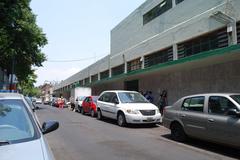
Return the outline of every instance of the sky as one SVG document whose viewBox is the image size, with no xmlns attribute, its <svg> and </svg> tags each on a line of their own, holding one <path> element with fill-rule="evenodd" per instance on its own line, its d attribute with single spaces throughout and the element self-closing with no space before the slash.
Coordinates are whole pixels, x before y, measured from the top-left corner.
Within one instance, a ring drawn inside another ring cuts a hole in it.
<svg viewBox="0 0 240 160">
<path fill-rule="evenodd" d="M 43 63 L 43 67 L 37 68 L 36 73 L 38 75 L 36 86 L 42 85 L 46 81 L 60 81 L 65 79 L 76 73 L 110 53 L 110 31 L 132 12 L 146 1 L 144 0 L 70 0 L 32 0 L 31 5 L 34 14 L 37 15 L 37 25 L 42 28 L 48 40 L 48 44 L 41 51 L 46 54 L 48 61 Z M 53 62 L 56 61 L 61 61 L 63 60 L 80 60 L 73 62 Z"/>
</svg>

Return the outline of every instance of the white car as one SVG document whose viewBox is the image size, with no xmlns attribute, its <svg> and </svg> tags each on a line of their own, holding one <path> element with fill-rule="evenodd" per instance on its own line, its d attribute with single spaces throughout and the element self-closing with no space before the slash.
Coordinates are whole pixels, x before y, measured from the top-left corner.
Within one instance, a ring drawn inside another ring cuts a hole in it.
<svg viewBox="0 0 240 160">
<path fill-rule="evenodd" d="M 37 98 L 35 103 L 38 104 L 42 104 L 42 99 L 41 98 Z"/>
<path fill-rule="evenodd" d="M 43 135 L 57 129 L 59 125 L 59 123 L 55 121 L 44 122 L 41 128 L 34 112 L 22 95 L 13 93 L 0 93 L 0 154 L 1 160 L 55 160 L 52 153 Z"/>
<path fill-rule="evenodd" d="M 156 124 L 160 122 L 161 116 L 161 115 L 158 108 L 154 105 L 145 99 L 140 93 L 133 91 L 123 91 L 117 90 L 115 91 L 106 91 L 101 94 L 97 102 L 97 117 L 98 119 L 102 119 L 102 117 L 107 117 L 112 119 L 116 119 L 119 126 L 124 126 L 128 123 L 137 124 Z"/>
<path fill-rule="evenodd" d="M 80 112 L 83 110 L 81 109 L 82 107 L 83 100 L 87 97 L 85 96 L 78 96 L 76 99 L 75 106 L 75 110 L 76 112 Z"/>
</svg>

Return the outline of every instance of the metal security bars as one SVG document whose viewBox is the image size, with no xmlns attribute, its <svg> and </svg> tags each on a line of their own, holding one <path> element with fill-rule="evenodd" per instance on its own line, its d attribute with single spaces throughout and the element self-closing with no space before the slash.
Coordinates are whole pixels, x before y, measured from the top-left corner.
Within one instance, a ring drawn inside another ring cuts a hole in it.
<svg viewBox="0 0 240 160">
<path fill-rule="evenodd" d="M 145 14 L 143 16 L 143 25 L 149 22 L 162 14 L 168 10 L 172 8 L 172 0 L 163 0 L 162 2 L 155 7 Z"/>
<path fill-rule="evenodd" d="M 116 67 L 112 68 L 112 74 L 113 76 L 118 75 L 124 73 L 124 64 L 123 64 L 121 65 L 120 65 Z"/>
<path fill-rule="evenodd" d="M 184 1 L 185 0 L 176 0 L 176 4 L 178 4 Z"/>
<path fill-rule="evenodd" d="M 88 77 L 84 79 L 85 84 L 84 82 L 85 86 L 86 85 L 90 83 L 90 78 Z"/>
<path fill-rule="evenodd" d="M 191 40 L 178 44 L 178 57 L 179 59 L 182 58 L 197 54 L 201 52 L 207 51 L 219 48 L 227 47 L 228 45 L 228 39 L 227 30 L 226 28 L 222 28 L 209 34 L 201 36 Z"/>
<path fill-rule="evenodd" d="M 94 74 L 96 75 L 91 76 L 91 82 L 95 82 L 98 81 L 98 74 Z"/>
<path fill-rule="evenodd" d="M 170 47 L 168 48 L 167 48 L 163 50 L 153 53 L 149 55 L 145 56 L 144 65 L 145 68 L 150 67 L 154 65 L 167 62 L 172 61 L 173 61 L 173 49 L 174 48 Z"/>
<path fill-rule="evenodd" d="M 100 73 L 100 78 L 101 80 L 109 77 L 109 70 L 107 70 Z"/>
<path fill-rule="evenodd" d="M 237 25 L 237 43 L 240 44 L 240 22 L 238 22 Z"/>
<path fill-rule="evenodd" d="M 142 64 L 141 59 L 142 58 L 138 58 L 138 59 L 133 60 L 127 63 L 127 72 L 131 72 L 132 71 L 141 69 Z"/>
</svg>

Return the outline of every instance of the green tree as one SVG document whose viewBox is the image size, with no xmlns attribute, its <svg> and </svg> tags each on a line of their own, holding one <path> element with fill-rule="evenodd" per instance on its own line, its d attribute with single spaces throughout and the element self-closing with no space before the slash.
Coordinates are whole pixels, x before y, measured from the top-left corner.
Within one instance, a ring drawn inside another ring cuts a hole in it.
<svg viewBox="0 0 240 160">
<path fill-rule="evenodd" d="M 34 83 L 36 83 L 37 75 L 34 74 L 34 70 L 32 70 L 32 73 L 28 75 L 27 79 L 20 82 L 19 85 L 19 89 L 21 90 L 22 94 L 26 95 L 27 96 L 35 96 L 39 97 L 41 94 L 41 92 L 39 88 L 35 87 L 34 88 Z"/>
<path fill-rule="evenodd" d="M 5 68 L 10 72 L 12 68 L 12 64 L 14 64 L 14 69 L 20 83 L 27 80 L 32 73 L 33 73 L 32 66 L 38 66 L 36 67 L 42 66 L 42 63 L 46 60 L 46 56 L 41 52 L 42 47 L 47 44 L 47 39 L 41 28 L 38 27 L 36 23 L 36 17 L 33 13 L 30 7 L 30 0 L 1 0 L 0 3 L 0 63 L 1 67 Z"/>
</svg>

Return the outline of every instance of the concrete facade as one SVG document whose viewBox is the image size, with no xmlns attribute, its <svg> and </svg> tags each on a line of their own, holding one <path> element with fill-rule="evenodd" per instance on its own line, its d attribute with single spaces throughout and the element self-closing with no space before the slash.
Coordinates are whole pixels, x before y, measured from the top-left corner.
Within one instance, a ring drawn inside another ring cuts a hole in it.
<svg viewBox="0 0 240 160">
<path fill-rule="evenodd" d="M 169 103 L 173 103 L 177 99 L 183 96 L 190 94 L 206 92 L 239 92 L 239 85 L 237 84 L 240 80 L 239 73 L 237 69 L 240 52 L 238 45 L 233 52 L 226 50 L 224 56 L 220 55 L 219 56 L 207 57 L 203 60 L 197 60 L 179 65 L 152 70 L 151 74 L 143 72 L 130 76 L 127 70 L 127 63 L 136 59 L 141 59 L 142 71 L 146 66 L 144 65 L 145 57 L 148 55 L 166 48 L 172 48 L 173 63 L 179 61 L 179 55 L 178 46 L 182 43 L 212 32 L 222 28 L 226 31 L 233 29 L 228 34 L 228 46 L 235 45 L 236 42 L 232 43 L 237 34 L 234 30 L 236 24 L 240 19 L 240 0 L 213 0 L 209 1 L 203 0 L 186 0 L 176 5 L 174 0 L 172 0 L 172 8 L 145 24 L 143 24 L 143 16 L 164 0 L 147 0 L 114 28 L 111 32 L 111 53 L 102 59 L 91 65 L 60 83 L 55 89 L 56 92 L 66 93 L 73 87 L 80 85 L 79 81 L 81 81 L 94 75 L 98 74 L 98 81 L 93 83 L 90 77 L 90 84 L 81 84 L 92 87 L 93 94 L 98 95 L 101 91 L 111 89 L 126 89 L 125 81 L 138 80 L 138 90 L 144 91 L 151 90 L 155 97 L 155 103 L 159 94 L 163 89 L 167 89 L 169 93 Z M 124 73 L 116 76 L 112 76 L 112 68 L 123 64 L 125 66 Z M 217 12 L 230 17 L 230 22 L 218 20 L 216 14 Z M 100 79 L 100 72 L 109 71 L 108 77 L 104 79 Z M 238 29 L 238 36 L 240 40 L 240 26 Z M 229 86 L 229 84 L 238 85 L 235 87 Z M 213 54 L 213 51 L 203 55 Z M 235 54 L 228 54 L 230 52 Z"/>
</svg>

